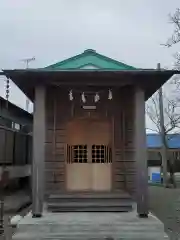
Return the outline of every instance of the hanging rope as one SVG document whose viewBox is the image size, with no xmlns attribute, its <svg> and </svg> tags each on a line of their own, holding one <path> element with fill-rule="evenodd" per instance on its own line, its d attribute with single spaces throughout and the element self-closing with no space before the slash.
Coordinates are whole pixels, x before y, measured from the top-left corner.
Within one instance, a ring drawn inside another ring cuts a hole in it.
<svg viewBox="0 0 180 240">
<path fill-rule="evenodd" d="M 83 90 L 76 89 L 72 88 L 74 89 L 69 89 L 69 92 L 80 93 L 84 92 L 86 94 L 95 94 L 93 93 L 97 94 L 101 94 L 106 92 L 110 93 L 108 92 L 113 90 L 110 89 L 107 90 L 107 87 L 106 89 L 102 89 L 98 91 L 96 90 L 92 91 L 86 90 L 88 91 L 85 90 L 81 91 Z"/>
<path fill-rule="evenodd" d="M 74 98 L 73 93 L 81 93 L 81 99 L 85 104 L 86 100 L 86 96 L 89 94 L 92 94 L 90 95 L 94 94 L 94 101 L 95 103 L 99 101 L 100 99 L 101 94 L 105 93 L 106 91 L 108 100 L 112 100 L 113 98 L 112 90 L 109 89 L 107 93 L 107 88 L 105 91 L 104 89 L 99 91 L 83 91 L 83 92 L 79 90 L 73 89 L 72 88 L 69 92 L 69 97 L 70 101 L 73 101 Z"/>
<path fill-rule="evenodd" d="M 8 102 L 9 98 L 9 94 L 10 82 L 8 78 L 7 77 L 6 84 L 6 110 L 8 110 L 8 104 L 9 100 Z"/>
</svg>

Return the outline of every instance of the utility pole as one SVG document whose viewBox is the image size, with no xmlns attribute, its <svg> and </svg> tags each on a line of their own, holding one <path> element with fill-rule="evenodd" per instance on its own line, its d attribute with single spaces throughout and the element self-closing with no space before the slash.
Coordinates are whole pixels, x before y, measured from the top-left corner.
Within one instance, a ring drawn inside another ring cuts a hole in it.
<svg viewBox="0 0 180 240">
<path fill-rule="evenodd" d="M 30 58 L 22 59 L 22 61 L 26 63 L 26 69 L 30 68 L 29 67 L 29 63 L 33 61 L 35 61 L 35 57 Z M 29 108 L 30 102 L 28 98 L 26 98 L 26 111 L 29 111 Z"/>
<path fill-rule="evenodd" d="M 160 134 L 162 145 L 161 151 L 161 155 L 163 171 L 163 183 L 164 187 L 167 187 L 167 155 L 166 140 L 166 136 L 164 122 L 164 116 L 163 99 L 163 91 L 161 86 L 159 90 L 158 89 L 159 101 L 159 113 L 160 129 Z M 161 70 L 161 67 L 159 62 L 156 69 Z"/>
</svg>

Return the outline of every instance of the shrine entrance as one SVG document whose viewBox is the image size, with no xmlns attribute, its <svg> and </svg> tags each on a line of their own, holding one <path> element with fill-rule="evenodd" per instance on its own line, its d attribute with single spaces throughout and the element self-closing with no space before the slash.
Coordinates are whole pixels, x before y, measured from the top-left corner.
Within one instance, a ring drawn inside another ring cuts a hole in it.
<svg viewBox="0 0 180 240">
<path fill-rule="evenodd" d="M 111 143 L 110 132 L 110 124 L 108 121 L 104 121 L 97 119 L 83 119 L 81 120 L 75 120 L 69 123 L 68 122 L 67 133 L 68 138 L 67 141 L 67 156 L 66 161 L 67 191 L 110 191 L 112 183 L 111 179 L 112 157 Z"/>
</svg>

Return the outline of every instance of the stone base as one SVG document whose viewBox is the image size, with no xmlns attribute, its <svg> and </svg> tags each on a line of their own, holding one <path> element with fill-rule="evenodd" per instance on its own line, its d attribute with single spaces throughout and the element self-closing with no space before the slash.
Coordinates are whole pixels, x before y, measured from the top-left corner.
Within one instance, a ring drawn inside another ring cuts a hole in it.
<svg viewBox="0 0 180 240">
<path fill-rule="evenodd" d="M 44 211 L 42 218 L 32 218 L 31 213 L 24 217 L 20 223 L 18 229 L 16 233 L 13 237 L 13 240 L 48 240 L 67 239 L 72 240 L 74 239 L 81 240 L 99 239 L 97 240 L 106 239 L 111 239 L 146 240 L 159 240 L 168 239 L 167 235 L 164 232 L 164 226 L 157 218 L 150 214 L 148 218 L 139 218 L 135 209 L 131 212 L 125 213 L 96 213 L 91 212 L 89 213 L 84 212 L 62 213 L 51 213 Z"/>
</svg>

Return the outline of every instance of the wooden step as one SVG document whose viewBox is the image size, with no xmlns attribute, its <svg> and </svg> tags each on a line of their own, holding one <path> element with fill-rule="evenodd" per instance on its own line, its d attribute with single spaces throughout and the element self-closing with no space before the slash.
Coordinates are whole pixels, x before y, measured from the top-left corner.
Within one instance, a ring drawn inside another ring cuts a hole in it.
<svg viewBox="0 0 180 240">
<path fill-rule="evenodd" d="M 124 204 L 103 204 L 94 204 L 90 203 L 86 204 L 78 203 L 63 203 L 65 204 L 59 203 L 50 203 L 52 204 L 48 204 L 48 210 L 52 212 L 127 212 L 132 210 L 132 205 Z"/>
<path fill-rule="evenodd" d="M 89 198 L 91 197 L 87 198 L 73 197 L 69 198 L 50 198 L 48 199 L 48 203 L 59 202 L 61 203 L 66 202 L 93 202 L 91 203 L 106 202 L 115 201 L 119 203 L 126 201 L 126 202 L 131 203 L 132 201 L 132 199 L 130 198 Z"/>
<path fill-rule="evenodd" d="M 95 206 L 100 207 L 107 207 L 105 206 L 112 207 L 124 206 L 128 206 L 130 205 L 129 203 L 125 201 L 120 203 L 116 201 L 114 202 L 115 201 L 111 201 L 105 202 L 107 201 L 102 202 L 104 201 L 98 202 L 94 202 L 88 201 L 90 202 L 68 202 L 58 203 L 60 202 L 48 203 L 49 208 L 50 207 L 56 205 L 60 206 L 61 207 L 68 207 L 72 206 L 77 207 L 75 206 L 80 207 L 97 207 Z"/>
<path fill-rule="evenodd" d="M 69 193 L 67 194 L 51 195 L 48 200 L 47 205 L 49 211 L 56 212 L 72 212 L 76 211 L 81 212 L 124 212 L 131 211 L 132 209 L 132 204 L 133 202 L 130 196 L 131 195 L 125 194 L 127 193 L 122 194 L 116 193 Z"/>
<path fill-rule="evenodd" d="M 73 203 L 71 204 L 79 204 L 77 203 L 86 204 L 90 204 L 94 205 L 104 203 L 107 205 L 110 204 L 115 204 L 120 205 L 125 203 L 129 205 L 132 205 L 133 201 L 130 199 L 92 199 L 88 198 L 87 200 L 87 198 L 83 199 L 75 198 L 71 198 L 73 199 L 50 199 L 47 201 L 48 205 L 52 203 L 52 204 L 55 203 L 65 204 L 65 203 L 69 204 Z"/>
<path fill-rule="evenodd" d="M 49 199 L 58 199 L 56 200 L 63 199 L 76 199 L 74 198 L 81 199 L 131 199 L 131 196 L 127 193 L 92 193 L 86 192 L 82 193 L 83 192 L 79 193 L 73 193 L 57 194 L 53 194 L 49 196 Z"/>
</svg>

